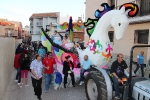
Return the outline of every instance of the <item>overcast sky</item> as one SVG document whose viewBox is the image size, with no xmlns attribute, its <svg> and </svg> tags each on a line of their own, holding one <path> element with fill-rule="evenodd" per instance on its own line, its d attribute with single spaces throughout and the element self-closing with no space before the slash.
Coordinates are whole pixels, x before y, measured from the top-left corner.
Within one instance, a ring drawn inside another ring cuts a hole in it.
<svg viewBox="0 0 150 100">
<path fill-rule="evenodd" d="M 0 18 L 7 18 L 8 20 L 21 21 L 23 25 L 23 26 L 28 25 L 29 25 L 29 18 L 33 13 L 37 13 L 54 12 L 60 12 L 60 16 L 67 16 L 67 12 L 68 14 L 68 15 L 73 17 L 73 19 L 77 19 L 77 18 L 82 16 L 85 11 L 85 3 L 84 5 L 85 0 L 0 0 L 1 5 L 0 6 Z"/>
</svg>

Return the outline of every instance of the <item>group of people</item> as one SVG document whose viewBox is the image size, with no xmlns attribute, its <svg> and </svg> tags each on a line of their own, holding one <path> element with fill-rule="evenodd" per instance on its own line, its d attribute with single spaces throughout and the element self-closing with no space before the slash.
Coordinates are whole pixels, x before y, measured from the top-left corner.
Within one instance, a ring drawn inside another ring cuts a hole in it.
<svg viewBox="0 0 150 100">
<path fill-rule="evenodd" d="M 37 51 L 37 55 L 36 53 L 35 58 L 31 63 L 31 60 L 29 58 L 31 57 L 27 56 L 31 54 L 28 52 L 32 51 L 32 47 L 22 43 L 20 44 L 19 44 L 16 50 L 16 54 L 14 60 L 14 67 L 15 67 L 17 71 L 16 78 L 15 82 L 17 82 L 21 89 L 23 83 L 23 79 L 25 79 L 25 86 L 27 87 L 29 86 L 28 81 L 28 71 L 31 71 L 32 86 L 33 86 L 35 94 L 39 100 L 43 100 L 41 99 L 42 91 L 42 79 L 44 75 L 45 83 L 45 93 L 47 93 L 49 91 L 52 81 L 54 78 L 53 76 L 54 72 L 58 72 L 57 65 L 55 59 L 53 57 L 51 52 L 46 52 L 46 51 L 43 46 L 39 44 L 39 48 Z M 123 82 L 122 78 L 127 77 L 124 72 L 125 69 L 129 74 L 129 69 L 126 63 L 123 59 L 123 54 L 119 53 L 117 56 L 117 60 L 113 62 L 111 68 L 110 73 L 112 74 L 111 76 L 114 83 L 115 94 L 115 98 L 118 99 L 120 98 L 119 84 Z M 62 70 L 64 77 L 64 88 L 66 88 L 68 75 L 72 76 L 71 77 L 72 82 L 72 86 L 75 87 L 75 81 L 73 69 L 74 69 L 74 65 L 69 55 L 68 54 L 65 58 L 67 59 L 63 62 L 63 70 Z M 79 85 L 81 85 L 85 82 L 83 81 L 84 73 L 87 71 L 89 71 L 91 65 L 93 65 L 92 61 L 89 58 L 87 54 L 86 56 L 85 54 L 84 59 L 81 63 L 80 81 Z M 142 76 L 143 78 L 144 76 L 144 65 L 143 67 L 144 61 L 144 53 L 142 50 L 141 52 L 137 57 L 137 67 L 134 72 L 136 75 L 136 73 L 140 67 L 141 68 Z M 44 72 L 43 70 L 44 68 Z"/>
<path fill-rule="evenodd" d="M 81 40 L 81 38 L 78 42 L 74 43 L 76 42 L 71 42 L 70 39 L 69 34 L 65 34 L 65 36 L 63 36 L 57 32 L 57 29 L 56 31 L 55 29 L 54 34 L 49 35 L 50 37 L 53 41 L 55 43 L 69 50 L 71 50 L 71 49 L 76 47 L 76 45 L 79 45 L 81 49 L 85 49 L 84 44 Z M 49 33 L 49 32 L 48 31 L 48 33 Z"/>
<path fill-rule="evenodd" d="M 45 84 L 45 92 L 46 94 L 49 90 L 53 79 L 53 74 L 58 71 L 57 66 L 55 59 L 55 58 L 52 57 L 52 53 L 50 52 L 48 52 L 46 57 L 42 60 L 42 56 L 39 54 L 37 54 L 34 61 L 32 61 L 30 67 L 32 75 L 32 82 L 34 89 L 35 95 L 37 95 L 38 99 L 41 100 L 42 88 L 42 77 L 44 74 Z M 68 54 L 65 58 L 67 59 L 63 62 L 63 70 L 62 70 L 64 77 L 64 88 L 66 88 L 67 80 L 69 74 L 71 77 L 72 82 L 72 86 L 75 87 L 75 81 L 73 69 L 74 69 L 74 65 L 70 58 L 71 58 Z M 89 60 L 87 54 L 86 56 L 85 54 L 84 59 L 81 63 L 81 67 L 80 80 L 80 84 L 81 86 L 84 82 L 83 81 L 84 73 L 90 69 L 90 67 L 92 64 L 91 60 Z M 44 73 L 43 71 L 44 68 Z"/>
<path fill-rule="evenodd" d="M 21 88 L 22 87 L 23 79 L 25 79 L 25 85 L 26 87 L 29 86 L 28 81 L 28 77 L 29 65 L 31 61 L 32 60 L 30 55 L 32 55 L 32 51 L 33 53 L 32 49 L 28 44 L 24 43 L 20 43 L 16 49 L 16 51 L 14 59 L 14 67 L 15 67 L 17 71 L 16 78 L 15 82 L 18 82 L 18 84 Z"/>
</svg>

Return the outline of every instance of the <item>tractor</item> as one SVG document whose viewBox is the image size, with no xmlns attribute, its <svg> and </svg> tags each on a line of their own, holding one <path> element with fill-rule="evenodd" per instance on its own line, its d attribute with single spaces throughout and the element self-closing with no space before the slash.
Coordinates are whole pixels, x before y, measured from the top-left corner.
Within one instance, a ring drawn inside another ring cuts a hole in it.
<svg viewBox="0 0 150 100">
<path fill-rule="evenodd" d="M 88 100 L 114 100 L 113 96 L 114 92 L 114 89 L 113 82 L 110 76 L 110 69 L 103 69 L 100 67 L 96 66 L 92 66 L 89 73 L 88 74 L 85 81 L 85 89 L 86 95 Z M 133 56 L 133 52 L 134 48 L 143 47 L 150 47 L 150 45 L 143 45 L 141 46 L 137 45 L 139 46 L 134 46 L 131 48 L 130 55 L 130 67 L 129 65 L 130 71 L 129 76 L 127 80 L 125 78 L 124 83 L 125 84 L 120 84 L 119 89 L 120 89 L 121 99 L 119 100 L 150 100 L 150 82 L 147 78 L 143 77 L 136 77 L 138 76 L 132 77 L 132 70 Z"/>
</svg>

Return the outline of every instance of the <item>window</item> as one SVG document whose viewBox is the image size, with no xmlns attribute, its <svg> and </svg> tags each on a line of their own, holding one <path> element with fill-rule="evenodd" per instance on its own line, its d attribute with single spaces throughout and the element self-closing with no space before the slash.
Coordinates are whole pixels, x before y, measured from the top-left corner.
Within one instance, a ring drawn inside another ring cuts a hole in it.
<svg viewBox="0 0 150 100">
<path fill-rule="evenodd" d="M 150 0 L 141 0 L 140 15 L 142 16 L 150 14 Z"/>
<path fill-rule="evenodd" d="M 113 42 L 114 36 L 114 31 L 109 31 L 108 34 L 110 41 L 111 42 Z"/>
<path fill-rule="evenodd" d="M 134 39 L 134 43 L 144 44 L 148 44 L 149 32 L 149 30 L 147 29 L 145 30 L 135 30 Z"/>
</svg>

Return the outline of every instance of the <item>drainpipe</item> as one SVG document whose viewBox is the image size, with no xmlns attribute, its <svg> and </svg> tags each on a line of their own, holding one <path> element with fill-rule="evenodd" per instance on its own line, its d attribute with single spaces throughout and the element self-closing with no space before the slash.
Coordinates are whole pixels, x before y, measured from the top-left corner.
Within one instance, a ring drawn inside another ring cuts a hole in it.
<svg viewBox="0 0 150 100">
<path fill-rule="evenodd" d="M 116 2 L 115 6 L 116 4 L 116 11 L 117 9 L 117 1 L 119 0 L 115 0 Z"/>
</svg>

